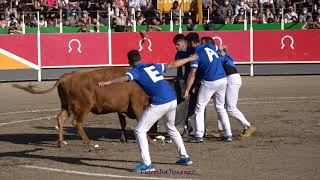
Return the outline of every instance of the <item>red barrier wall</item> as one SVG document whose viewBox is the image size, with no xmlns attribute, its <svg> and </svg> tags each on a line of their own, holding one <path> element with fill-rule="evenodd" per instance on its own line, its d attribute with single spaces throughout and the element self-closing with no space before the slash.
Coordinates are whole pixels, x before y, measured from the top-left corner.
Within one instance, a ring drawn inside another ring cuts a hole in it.
<svg viewBox="0 0 320 180">
<path fill-rule="evenodd" d="M 266 61 L 270 62 L 275 61 L 320 61 L 320 30 L 285 30 L 281 31 L 254 31 L 254 62 Z"/>
<path fill-rule="evenodd" d="M 42 66 L 74 66 L 93 65 L 108 64 L 108 33 L 85 33 L 83 34 L 41 34 L 41 54 Z M 320 30 L 286 30 L 284 31 L 254 31 L 254 62 L 275 62 L 288 61 L 295 62 L 316 61 L 320 63 L 320 51 L 319 47 L 320 37 Z M 143 60 L 147 63 L 166 63 L 173 60 L 176 51 L 172 40 L 176 32 L 148 32 L 146 37 L 143 41 L 139 33 L 112 33 L 112 64 L 127 64 L 127 59 L 126 55 L 129 50 L 134 49 L 141 50 Z M 214 37 L 216 44 L 224 44 L 228 46 L 230 54 L 234 57 L 237 62 L 249 62 L 250 56 L 250 35 L 249 31 L 227 31 L 225 32 L 199 32 L 200 37 L 207 36 Z M 0 48 L 15 55 L 37 64 L 37 35 L 4 35 L 0 36 Z"/>
<path fill-rule="evenodd" d="M 103 33 L 96 33 L 92 34 L 88 33 L 89 34 L 45 34 L 41 35 L 41 44 L 42 66 L 60 66 L 83 65 L 87 65 L 108 64 L 108 38 L 107 34 Z"/>
</svg>

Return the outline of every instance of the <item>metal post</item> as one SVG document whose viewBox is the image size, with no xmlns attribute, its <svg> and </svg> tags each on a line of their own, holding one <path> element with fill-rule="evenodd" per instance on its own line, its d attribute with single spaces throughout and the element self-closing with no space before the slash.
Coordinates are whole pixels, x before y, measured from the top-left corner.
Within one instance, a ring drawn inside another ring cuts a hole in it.
<svg viewBox="0 0 320 180">
<path fill-rule="evenodd" d="M 207 23 L 211 22 L 210 21 L 210 9 L 208 7 L 207 12 Z"/>
</svg>

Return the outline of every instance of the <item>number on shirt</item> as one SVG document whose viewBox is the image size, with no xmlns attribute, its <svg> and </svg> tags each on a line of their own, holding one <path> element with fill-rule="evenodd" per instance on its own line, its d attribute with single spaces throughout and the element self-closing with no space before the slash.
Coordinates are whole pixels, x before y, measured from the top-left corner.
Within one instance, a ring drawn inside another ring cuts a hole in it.
<svg viewBox="0 0 320 180">
<path fill-rule="evenodd" d="M 213 56 L 216 56 L 214 57 L 219 58 L 218 54 L 214 51 L 211 49 L 207 47 L 205 48 L 204 48 L 208 57 L 210 62 L 212 62 L 214 60 Z"/>
<path fill-rule="evenodd" d="M 148 66 L 150 67 L 145 67 L 144 69 L 148 75 L 152 80 L 154 83 L 160 80 L 164 79 L 164 77 L 160 74 L 158 70 L 157 71 L 155 66 Z"/>
</svg>

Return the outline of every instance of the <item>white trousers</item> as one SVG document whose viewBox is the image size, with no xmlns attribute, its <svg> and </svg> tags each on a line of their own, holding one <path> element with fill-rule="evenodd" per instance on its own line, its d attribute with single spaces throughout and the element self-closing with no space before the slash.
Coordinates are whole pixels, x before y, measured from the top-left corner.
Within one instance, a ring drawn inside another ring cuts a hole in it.
<svg viewBox="0 0 320 180">
<path fill-rule="evenodd" d="M 165 120 L 164 125 L 166 130 L 169 135 L 173 140 L 176 145 L 177 151 L 181 157 L 188 157 L 182 138 L 179 132 L 176 128 L 174 124 L 175 124 L 176 109 L 177 105 L 177 101 L 176 100 L 160 105 L 155 105 L 151 104 L 143 113 L 136 126 L 134 131 L 137 143 L 139 147 L 142 159 L 142 163 L 146 165 L 151 165 L 151 160 L 149 151 L 149 147 L 147 137 L 147 133 L 150 128 L 163 116 L 165 116 Z"/>
<path fill-rule="evenodd" d="M 215 103 L 215 108 L 219 118 L 221 121 L 222 125 L 225 130 L 225 136 L 232 136 L 230 124 L 228 116 L 224 104 L 225 106 L 225 97 L 227 82 L 227 78 L 223 78 L 215 81 L 202 81 L 202 82 L 198 95 L 197 103 L 195 112 L 196 130 L 195 136 L 198 137 L 202 137 L 204 136 L 205 128 L 204 118 L 205 108 L 213 95 Z"/>
<path fill-rule="evenodd" d="M 228 113 L 232 116 L 236 118 L 241 124 L 243 128 L 248 127 L 251 125 L 237 107 L 237 103 L 238 99 L 239 91 L 242 84 L 242 81 L 239 73 L 237 73 L 235 74 L 229 75 L 227 78 L 228 83 L 227 81 L 226 98 L 226 102 L 225 106 Z M 223 130 L 222 124 L 219 118 L 218 123 L 218 128 L 219 130 Z"/>
</svg>

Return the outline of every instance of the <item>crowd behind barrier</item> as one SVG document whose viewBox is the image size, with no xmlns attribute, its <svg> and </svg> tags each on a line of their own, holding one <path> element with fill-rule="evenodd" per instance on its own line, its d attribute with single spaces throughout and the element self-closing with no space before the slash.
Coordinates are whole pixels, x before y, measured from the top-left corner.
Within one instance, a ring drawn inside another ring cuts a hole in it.
<svg viewBox="0 0 320 180">
<path fill-rule="evenodd" d="M 151 31 L 160 31 L 172 21 L 173 26 L 177 26 L 181 23 L 185 26 L 186 30 L 203 30 L 197 26 L 202 26 L 204 30 L 213 30 L 217 29 L 217 25 L 244 24 L 244 21 L 250 22 L 252 16 L 252 22 L 256 24 L 301 23 L 301 29 L 311 29 L 320 28 L 320 0 L 202 0 L 202 11 L 203 17 L 202 22 L 199 22 L 197 6 L 195 0 L 190 2 L 190 6 L 187 11 L 179 11 L 184 1 L 173 1 L 170 11 L 159 10 L 156 6 L 157 2 L 149 0 L 90 0 L 86 1 L 72 0 L 0 0 L 0 28 L 8 28 L 8 34 L 17 34 L 22 33 L 22 26 L 29 27 L 47 27 L 57 27 L 61 26 L 68 27 L 78 27 L 77 31 L 82 32 L 92 32 L 99 31 L 101 27 L 108 26 L 109 18 L 109 7 L 110 9 L 111 25 L 113 30 L 118 32 L 133 31 L 133 24 L 142 27 L 147 26 L 144 30 Z M 37 10 L 40 14 L 39 19 L 37 16 Z"/>
</svg>

